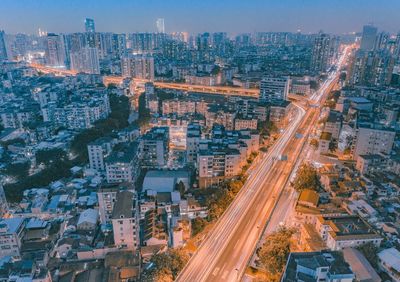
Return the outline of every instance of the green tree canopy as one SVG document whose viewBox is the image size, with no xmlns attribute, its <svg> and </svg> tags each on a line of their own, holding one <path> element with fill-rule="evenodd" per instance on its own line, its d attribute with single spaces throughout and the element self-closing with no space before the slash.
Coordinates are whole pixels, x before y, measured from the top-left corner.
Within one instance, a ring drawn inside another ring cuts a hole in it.
<svg viewBox="0 0 400 282">
<path fill-rule="evenodd" d="M 309 189 L 313 190 L 318 191 L 320 187 L 320 183 L 318 174 L 316 170 L 312 165 L 305 163 L 303 163 L 298 170 L 294 182 L 292 183 L 294 188 L 298 191 L 301 191 L 305 189 Z"/>
<path fill-rule="evenodd" d="M 191 224 L 192 236 L 194 236 L 202 232 L 207 224 L 208 222 L 204 219 L 200 217 L 195 217 L 197 218 L 192 219 Z"/>
<path fill-rule="evenodd" d="M 167 252 L 153 255 L 150 262 L 154 264 L 151 269 L 144 271 L 144 281 L 174 281 L 179 273 L 183 268 L 189 260 L 189 256 L 181 249 L 169 249 Z"/>
<path fill-rule="evenodd" d="M 290 240 L 295 231 L 294 229 L 287 228 L 282 226 L 279 230 L 269 235 L 266 239 L 263 245 L 257 250 L 257 254 L 259 258 L 259 261 L 262 267 L 265 268 L 268 273 L 273 275 L 280 274 L 286 264 L 290 251 Z"/>
<path fill-rule="evenodd" d="M 54 162 L 59 161 L 65 161 L 67 160 L 67 156 L 65 151 L 64 150 L 59 148 L 54 148 L 56 149 L 49 149 L 39 150 L 36 154 L 36 160 L 37 164 L 41 164 L 42 163 L 46 165 L 48 165 Z"/>
</svg>

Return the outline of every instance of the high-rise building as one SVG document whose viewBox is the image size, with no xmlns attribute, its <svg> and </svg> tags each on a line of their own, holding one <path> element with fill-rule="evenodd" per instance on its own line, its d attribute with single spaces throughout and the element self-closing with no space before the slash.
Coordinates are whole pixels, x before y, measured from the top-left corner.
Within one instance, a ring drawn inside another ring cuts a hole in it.
<svg viewBox="0 0 400 282">
<path fill-rule="evenodd" d="M 65 67 L 66 63 L 66 53 L 64 43 L 64 39 L 62 35 L 58 35 L 53 33 L 48 33 L 46 39 L 46 48 L 45 52 L 46 58 L 46 64 L 50 66 L 59 67 Z"/>
<path fill-rule="evenodd" d="M 81 50 L 77 52 L 71 53 L 70 57 L 71 61 L 71 69 L 76 71 L 81 72 L 92 74 L 100 74 L 100 66 L 99 61 L 98 50 L 99 49 L 95 48 L 86 47 L 81 49 Z"/>
<path fill-rule="evenodd" d="M 122 75 L 125 77 L 133 77 L 137 78 L 146 79 L 152 81 L 154 80 L 154 58 L 150 56 L 144 55 L 130 55 L 124 56 L 121 60 L 121 65 Z"/>
<path fill-rule="evenodd" d="M 377 28 L 371 25 L 366 25 L 363 27 L 362 40 L 361 38 L 360 50 L 366 51 L 370 51 L 374 49 L 375 45 L 376 38 L 377 34 Z"/>
<path fill-rule="evenodd" d="M 112 220 L 114 241 L 115 245 L 120 248 L 136 249 L 139 241 L 139 236 L 138 217 L 137 208 L 135 200 L 135 193 L 128 191 L 123 191 L 117 193 L 112 216 Z"/>
<path fill-rule="evenodd" d="M 267 77 L 263 79 L 262 78 L 260 85 L 260 93 L 259 100 L 263 102 L 270 102 L 282 100 L 286 100 L 287 99 L 288 91 L 289 91 L 290 79 L 287 77 L 278 77 L 280 78 L 272 77 Z"/>
<path fill-rule="evenodd" d="M 165 29 L 164 18 L 158 18 L 156 22 L 157 32 L 160 33 L 165 33 Z"/>
<path fill-rule="evenodd" d="M 390 154 L 393 147 L 395 136 L 396 134 L 394 130 L 380 126 L 372 124 L 360 124 L 357 129 L 354 142 L 353 140 L 354 145 L 353 154 L 354 159 L 361 155 L 380 154 L 378 153 Z"/>
<path fill-rule="evenodd" d="M 4 190 L 3 186 L 0 183 L 0 218 L 3 218 L 6 213 L 8 213 L 8 205 Z"/>
<path fill-rule="evenodd" d="M 146 167 L 150 167 L 161 168 L 166 166 L 168 158 L 169 150 L 169 140 L 170 140 L 168 127 L 154 127 L 143 136 L 142 137 L 141 142 L 141 146 L 142 154 L 141 152 L 142 160 L 142 165 Z"/>
<path fill-rule="evenodd" d="M 400 31 L 397 35 L 395 42 L 394 55 L 395 59 L 399 61 L 400 61 Z"/>
<path fill-rule="evenodd" d="M 7 52 L 5 40 L 5 33 L 4 31 L 0 31 L 0 61 L 8 59 L 7 58 Z"/>
<path fill-rule="evenodd" d="M 95 23 L 93 19 L 87 18 L 85 20 L 85 32 L 94 33 L 95 31 Z"/>
<path fill-rule="evenodd" d="M 112 149 L 112 138 L 108 137 L 103 137 L 92 142 L 87 145 L 87 146 L 90 168 L 99 171 L 105 171 L 105 158 L 111 153 Z"/>
<path fill-rule="evenodd" d="M 332 55 L 332 43 L 331 36 L 327 34 L 320 32 L 315 38 L 312 52 L 311 65 L 311 70 L 316 73 L 323 72 L 325 72 L 328 68 L 330 64 L 330 59 Z"/>
<path fill-rule="evenodd" d="M 114 183 L 127 182 L 134 183 L 137 179 L 138 173 L 138 169 L 139 155 L 140 151 L 136 142 L 130 144 L 126 144 L 122 147 L 114 151 L 106 158 L 105 162 L 106 174 L 106 178 L 108 183 Z"/>
<path fill-rule="evenodd" d="M 395 60 L 391 54 L 384 50 L 382 51 L 368 51 L 358 50 L 355 54 L 349 67 L 348 83 L 352 85 L 379 86 L 386 86 L 391 83 L 393 70 L 394 70 Z"/>
<path fill-rule="evenodd" d="M 198 124 L 189 124 L 187 128 L 186 141 L 186 151 L 187 161 L 188 163 L 193 165 L 197 165 L 197 156 L 199 148 L 199 145 L 201 137 L 201 126 Z"/>
<path fill-rule="evenodd" d="M 117 58 L 121 58 L 127 47 L 126 44 L 127 44 L 126 39 L 126 35 L 124 34 L 113 34 L 112 37 L 112 55 Z"/>
</svg>

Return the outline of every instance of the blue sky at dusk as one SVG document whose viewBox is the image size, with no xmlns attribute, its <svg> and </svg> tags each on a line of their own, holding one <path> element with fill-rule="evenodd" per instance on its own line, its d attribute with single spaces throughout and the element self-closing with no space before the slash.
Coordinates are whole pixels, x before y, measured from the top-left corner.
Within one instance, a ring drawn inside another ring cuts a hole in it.
<svg viewBox="0 0 400 282">
<path fill-rule="evenodd" d="M 91 0 L 0 0 L 0 30 L 4 29 L 8 33 L 15 33 L 19 32 L 34 33 L 40 28 L 52 32 L 66 32 L 83 31 L 83 22 L 86 17 L 94 18 L 96 23 L 96 30 L 118 32 L 155 31 L 155 20 L 160 17 L 165 18 L 166 32 L 179 31 L 186 31 L 194 33 L 208 31 L 226 31 L 232 34 L 244 32 L 265 31 L 295 31 L 299 29 L 304 32 L 317 32 L 320 28 L 327 32 L 338 33 L 361 30 L 362 25 L 371 22 L 375 24 L 379 29 L 394 32 L 400 31 L 400 0 L 252 0 L 121 0 L 115 1 Z"/>
</svg>

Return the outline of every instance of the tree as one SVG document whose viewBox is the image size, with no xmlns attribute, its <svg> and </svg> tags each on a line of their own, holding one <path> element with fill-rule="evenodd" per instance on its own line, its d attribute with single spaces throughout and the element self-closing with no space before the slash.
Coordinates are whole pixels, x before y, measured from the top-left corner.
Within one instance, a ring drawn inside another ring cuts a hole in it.
<svg viewBox="0 0 400 282">
<path fill-rule="evenodd" d="M 36 154 L 36 162 L 39 164 L 44 163 L 42 164 L 48 165 L 54 162 L 59 161 L 66 161 L 67 157 L 66 152 L 62 149 L 56 148 L 54 149 L 49 149 L 39 150 Z"/>
<path fill-rule="evenodd" d="M 331 139 L 330 143 L 329 144 L 329 151 L 331 152 L 335 152 L 338 147 L 338 143 L 336 139 Z"/>
<path fill-rule="evenodd" d="M 376 245 L 371 242 L 368 242 L 368 243 L 358 246 L 357 248 L 365 257 L 376 270 L 378 266 L 378 247 L 376 247 Z"/>
<path fill-rule="evenodd" d="M 294 188 L 298 191 L 303 191 L 301 190 L 308 189 L 315 190 L 315 191 L 319 190 L 320 184 L 318 174 L 315 168 L 309 164 L 305 163 L 303 163 L 298 170 L 294 182 L 292 183 Z"/>
<path fill-rule="evenodd" d="M 192 219 L 191 224 L 192 236 L 195 236 L 203 231 L 208 222 L 204 219 L 200 217 L 195 217 L 197 218 Z"/>
<path fill-rule="evenodd" d="M 314 139 L 311 139 L 310 144 L 314 149 L 317 149 L 319 145 L 319 143 L 317 139 L 316 138 L 312 138 Z"/>
<path fill-rule="evenodd" d="M 257 254 L 261 265 L 269 274 L 274 275 L 281 273 L 283 269 L 286 264 L 288 256 L 290 252 L 290 240 L 295 231 L 294 229 L 287 228 L 282 226 L 279 230 L 269 235 L 266 239 L 263 245 L 257 250 Z"/>
<path fill-rule="evenodd" d="M 258 126 L 258 130 L 260 134 L 261 135 L 270 135 L 277 132 L 278 130 L 278 129 L 274 123 L 270 121 L 259 121 Z"/>
<path fill-rule="evenodd" d="M 6 166 L 5 170 L 5 174 L 9 176 L 14 177 L 18 179 L 20 179 L 27 176 L 30 166 L 30 162 L 21 162 L 17 163 L 11 163 Z"/>
<path fill-rule="evenodd" d="M 146 106 L 146 98 L 144 94 L 142 94 L 139 96 L 138 107 L 138 119 L 136 120 L 136 124 L 140 127 L 146 126 L 151 117 L 149 109 Z"/>
<path fill-rule="evenodd" d="M 185 186 L 183 182 L 181 180 L 180 182 L 176 184 L 175 190 L 179 191 L 181 196 L 185 195 L 184 194 L 186 189 L 185 190 Z"/>
<path fill-rule="evenodd" d="M 149 269 L 144 272 L 144 281 L 174 281 L 179 273 L 183 268 L 189 260 L 189 256 L 181 249 L 169 249 L 167 252 L 153 255 L 151 259 L 151 263 L 153 263 L 153 268 Z"/>
<path fill-rule="evenodd" d="M 211 221 L 212 220 L 219 218 L 223 213 L 232 201 L 234 199 L 234 195 L 230 190 L 225 187 L 221 187 L 223 188 L 215 189 L 217 190 L 215 194 L 208 200 L 209 213 L 209 217 Z"/>
</svg>

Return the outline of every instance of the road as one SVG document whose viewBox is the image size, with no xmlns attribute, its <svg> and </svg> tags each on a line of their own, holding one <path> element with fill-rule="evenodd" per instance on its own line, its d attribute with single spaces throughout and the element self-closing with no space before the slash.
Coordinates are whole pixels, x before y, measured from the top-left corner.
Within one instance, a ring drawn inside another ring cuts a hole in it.
<svg viewBox="0 0 400 282">
<path fill-rule="evenodd" d="M 153 85 L 157 88 L 165 89 L 169 89 L 199 93 L 211 94 L 229 96 L 234 96 L 254 98 L 258 99 L 260 90 L 256 88 L 248 89 L 239 87 L 219 86 L 212 86 L 196 85 L 184 83 L 180 83 L 162 82 L 155 81 Z M 44 73 L 52 73 L 56 75 L 65 76 L 73 76 L 78 74 L 76 71 L 50 67 L 37 64 L 30 64 L 30 66 Z M 111 83 L 116 84 L 121 84 L 125 77 L 119 76 L 104 76 L 103 81 L 106 86 Z M 149 80 L 136 78 L 130 78 L 133 83 L 137 83 L 142 84 L 146 82 L 150 82 Z M 293 94 L 289 94 L 289 98 L 294 100 L 298 100 L 304 97 L 297 95 Z"/>
<path fill-rule="evenodd" d="M 213 229 L 179 275 L 176 281 L 239 281 L 243 275 L 249 260 L 253 253 L 259 239 L 267 222 L 271 218 L 271 214 L 278 213 L 284 214 L 284 211 L 275 209 L 277 200 L 285 187 L 302 150 L 307 136 L 314 124 L 318 115 L 318 108 L 311 107 L 306 110 L 298 103 L 294 103 L 293 118 L 288 127 L 281 136 L 270 149 L 268 153 L 264 154 L 260 160 L 253 169 L 245 184 L 235 199 L 218 221 Z M 310 99 L 312 103 L 317 104 L 323 99 L 337 80 L 338 72 L 333 72 L 327 79 L 320 89 Z M 288 156 L 288 161 L 277 161 L 276 157 L 283 154 Z M 300 132 L 305 136 L 302 138 L 294 138 L 295 132 Z M 339 61 L 337 70 L 344 63 L 345 55 Z M 347 50 L 343 53 L 348 54 Z"/>
</svg>

